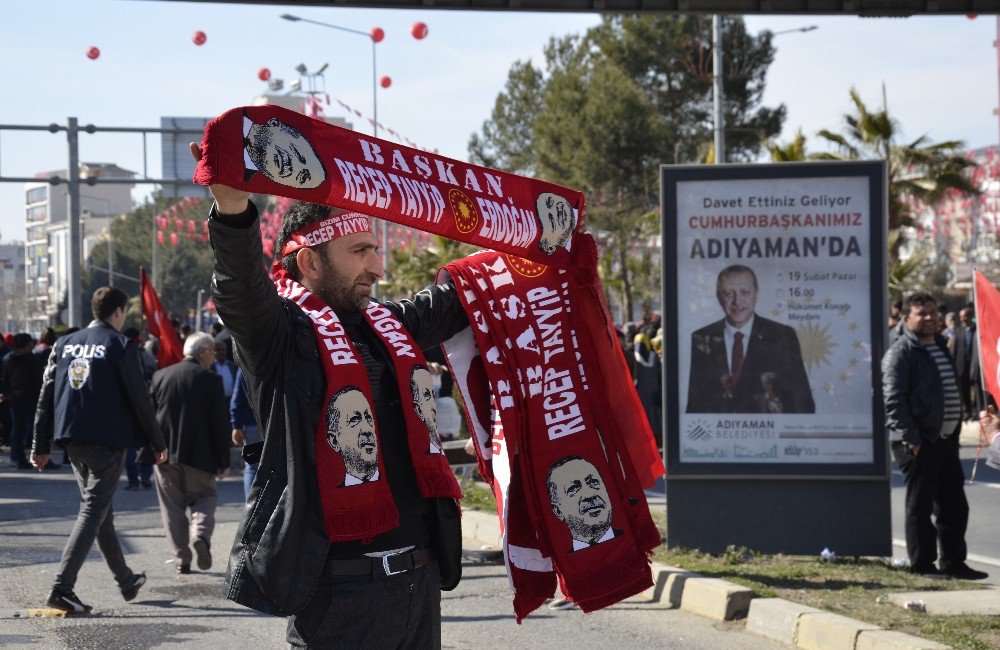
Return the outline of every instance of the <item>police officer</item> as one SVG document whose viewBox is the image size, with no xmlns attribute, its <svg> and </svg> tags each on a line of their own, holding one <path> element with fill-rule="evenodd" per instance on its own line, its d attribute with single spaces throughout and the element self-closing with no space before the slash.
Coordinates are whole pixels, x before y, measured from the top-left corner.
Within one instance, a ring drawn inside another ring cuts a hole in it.
<svg viewBox="0 0 1000 650">
<path fill-rule="evenodd" d="M 102 286 L 93 294 L 92 308 L 94 319 L 88 327 L 57 340 L 48 358 L 35 417 L 31 464 L 44 472 L 53 439 L 67 450 L 82 496 L 78 518 L 65 547 L 55 582 L 47 602 L 49 607 L 72 613 L 88 613 L 92 607 L 81 602 L 74 592 L 77 575 L 95 540 L 126 601 L 133 600 L 146 579 L 144 573 L 135 574 L 127 565 L 114 528 L 112 500 L 121 475 L 126 449 L 148 445 L 155 451 L 157 464 L 165 461 L 167 452 L 144 381 L 138 347 L 121 333 L 129 298 L 122 290 Z"/>
</svg>

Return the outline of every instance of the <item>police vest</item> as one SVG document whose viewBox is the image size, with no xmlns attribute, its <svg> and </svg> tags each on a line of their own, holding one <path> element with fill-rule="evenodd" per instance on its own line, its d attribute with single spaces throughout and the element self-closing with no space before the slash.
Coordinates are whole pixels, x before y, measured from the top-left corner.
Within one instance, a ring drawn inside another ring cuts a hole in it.
<svg viewBox="0 0 1000 650">
<path fill-rule="evenodd" d="M 139 423 L 133 407 L 125 393 L 119 369 L 125 354 L 137 354 L 135 344 L 107 324 L 100 323 L 59 339 L 54 346 L 57 361 L 54 388 L 54 440 L 83 442 L 119 448 L 132 448 L 140 445 Z"/>
</svg>

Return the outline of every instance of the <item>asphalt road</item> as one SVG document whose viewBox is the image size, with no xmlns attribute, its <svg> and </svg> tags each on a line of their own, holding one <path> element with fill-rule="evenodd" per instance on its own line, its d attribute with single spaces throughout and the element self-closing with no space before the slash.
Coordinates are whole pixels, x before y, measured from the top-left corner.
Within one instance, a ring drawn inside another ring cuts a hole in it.
<svg viewBox="0 0 1000 650">
<path fill-rule="evenodd" d="M 178 577 L 169 563 L 154 491 L 126 492 L 120 488 L 115 498 L 116 524 L 132 569 L 147 572 L 148 581 L 134 603 L 125 604 L 96 547 L 82 569 L 76 591 L 95 611 L 91 616 L 71 618 L 27 618 L 27 609 L 43 606 L 78 505 L 79 494 L 69 468 L 46 475 L 0 467 L 0 646 L 7 648 L 74 648 L 99 650 L 174 646 L 241 650 L 284 647 L 285 620 L 261 615 L 221 598 L 226 553 L 242 507 L 242 486 L 238 477 L 222 481 L 213 548 L 216 562 L 211 570 Z M 514 621 L 504 567 L 469 563 L 458 590 L 443 595 L 443 646 L 456 649 L 509 648 L 524 650 L 569 646 L 577 650 L 617 647 L 757 650 L 786 647 L 746 633 L 742 623 L 720 623 L 638 599 L 586 616 L 578 610 L 556 611 L 541 609 L 519 626 Z"/>
</svg>

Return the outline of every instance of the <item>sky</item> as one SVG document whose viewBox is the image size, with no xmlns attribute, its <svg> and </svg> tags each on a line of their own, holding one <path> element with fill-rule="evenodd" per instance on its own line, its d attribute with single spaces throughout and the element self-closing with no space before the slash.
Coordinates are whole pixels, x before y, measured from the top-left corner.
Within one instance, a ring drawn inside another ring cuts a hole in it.
<svg viewBox="0 0 1000 650">
<path fill-rule="evenodd" d="M 544 46 L 551 37 L 582 32 L 600 20 L 596 14 L 384 10 L 123 0 L 37 0 L 5 3 L 0 36 L 0 124 L 65 124 L 68 116 L 99 126 L 157 127 L 161 116 L 213 117 L 233 107 L 248 104 L 266 89 L 256 74 L 263 66 L 287 83 L 298 76 L 294 69 L 299 63 L 314 71 L 326 62 L 325 92 L 369 115 L 372 108 L 372 46 L 367 38 L 323 27 L 279 19 L 283 12 L 362 31 L 379 25 L 387 36 L 378 46 L 377 75 L 391 77 L 391 87 L 378 90 L 378 121 L 417 143 L 451 157 L 466 158 L 468 138 L 487 119 L 513 61 L 530 59 L 540 66 Z M 883 83 L 890 112 L 900 121 L 905 138 L 961 139 L 972 149 L 998 142 L 998 84 L 995 16 L 916 17 L 905 19 L 760 15 L 745 17 L 750 32 L 769 29 L 775 32 L 816 24 L 818 30 L 775 35 L 776 57 L 769 71 L 764 103 L 784 103 L 789 111 L 781 141 L 789 141 L 800 128 L 807 137 L 807 148 L 823 149 L 813 136 L 821 128 L 837 130 L 850 107 L 848 92 L 853 85 L 871 107 L 881 105 Z M 0 176 L 29 176 L 67 166 L 65 133 L 1 131 L 0 136 Z M 142 139 L 133 135 L 81 134 L 81 162 L 111 162 L 135 171 L 142 171 Z M 0 241 L 24 239 L 24 185 L 0 182 Z M 154 136 L 148 149 L 149 177 L 160 177 L 159 146 Z M 410 26 L 419 20 L 428 24 L 429 36 L 419 41 L 410 36 Z M 89 60 L 84 53 L 92 45 L 102 50 L 99 59 Z M 199 29 L 208 39 L 200 48 L 190 38 Z M 141 185 L 132 195 L 139 201 L 149 188 Z M 343 115 L 336 102 L 328 114 Z"/>
</svg>

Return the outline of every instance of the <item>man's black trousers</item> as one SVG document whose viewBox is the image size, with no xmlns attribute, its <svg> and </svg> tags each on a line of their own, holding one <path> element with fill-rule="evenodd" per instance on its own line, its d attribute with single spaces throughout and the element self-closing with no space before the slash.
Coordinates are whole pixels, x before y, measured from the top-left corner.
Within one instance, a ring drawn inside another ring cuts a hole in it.
<svg viewBox="0 0 1000 650">
<path fill-rule="evenodd" d="M 924 442 L 915 457 L 898 443 L 893 443 L 893 453 L 903 472 L 906 488 L 906 502 L 905 525 L 907 548 L 912 571 L 925 572 L 933 569 L 940 545 L 940 571 L 949 571 L 962 566 L 966 558 L 965 534 L 968 522 L 969 508 L 964 491 L 964 474 L 959 457 L 959 438 L 957 434 L 931 442 Z"/>
<path fill-rule="evenodd" d="M 304 609 L 288 619 L 287 640 L 293 648 L 360 650 L 437 650 L 441 648 L 440 606 L 441 596 L 439 567 L 435 560 L 422 567 L 387 577 L 322 576 L 309 603 Z"/>
</svg>

